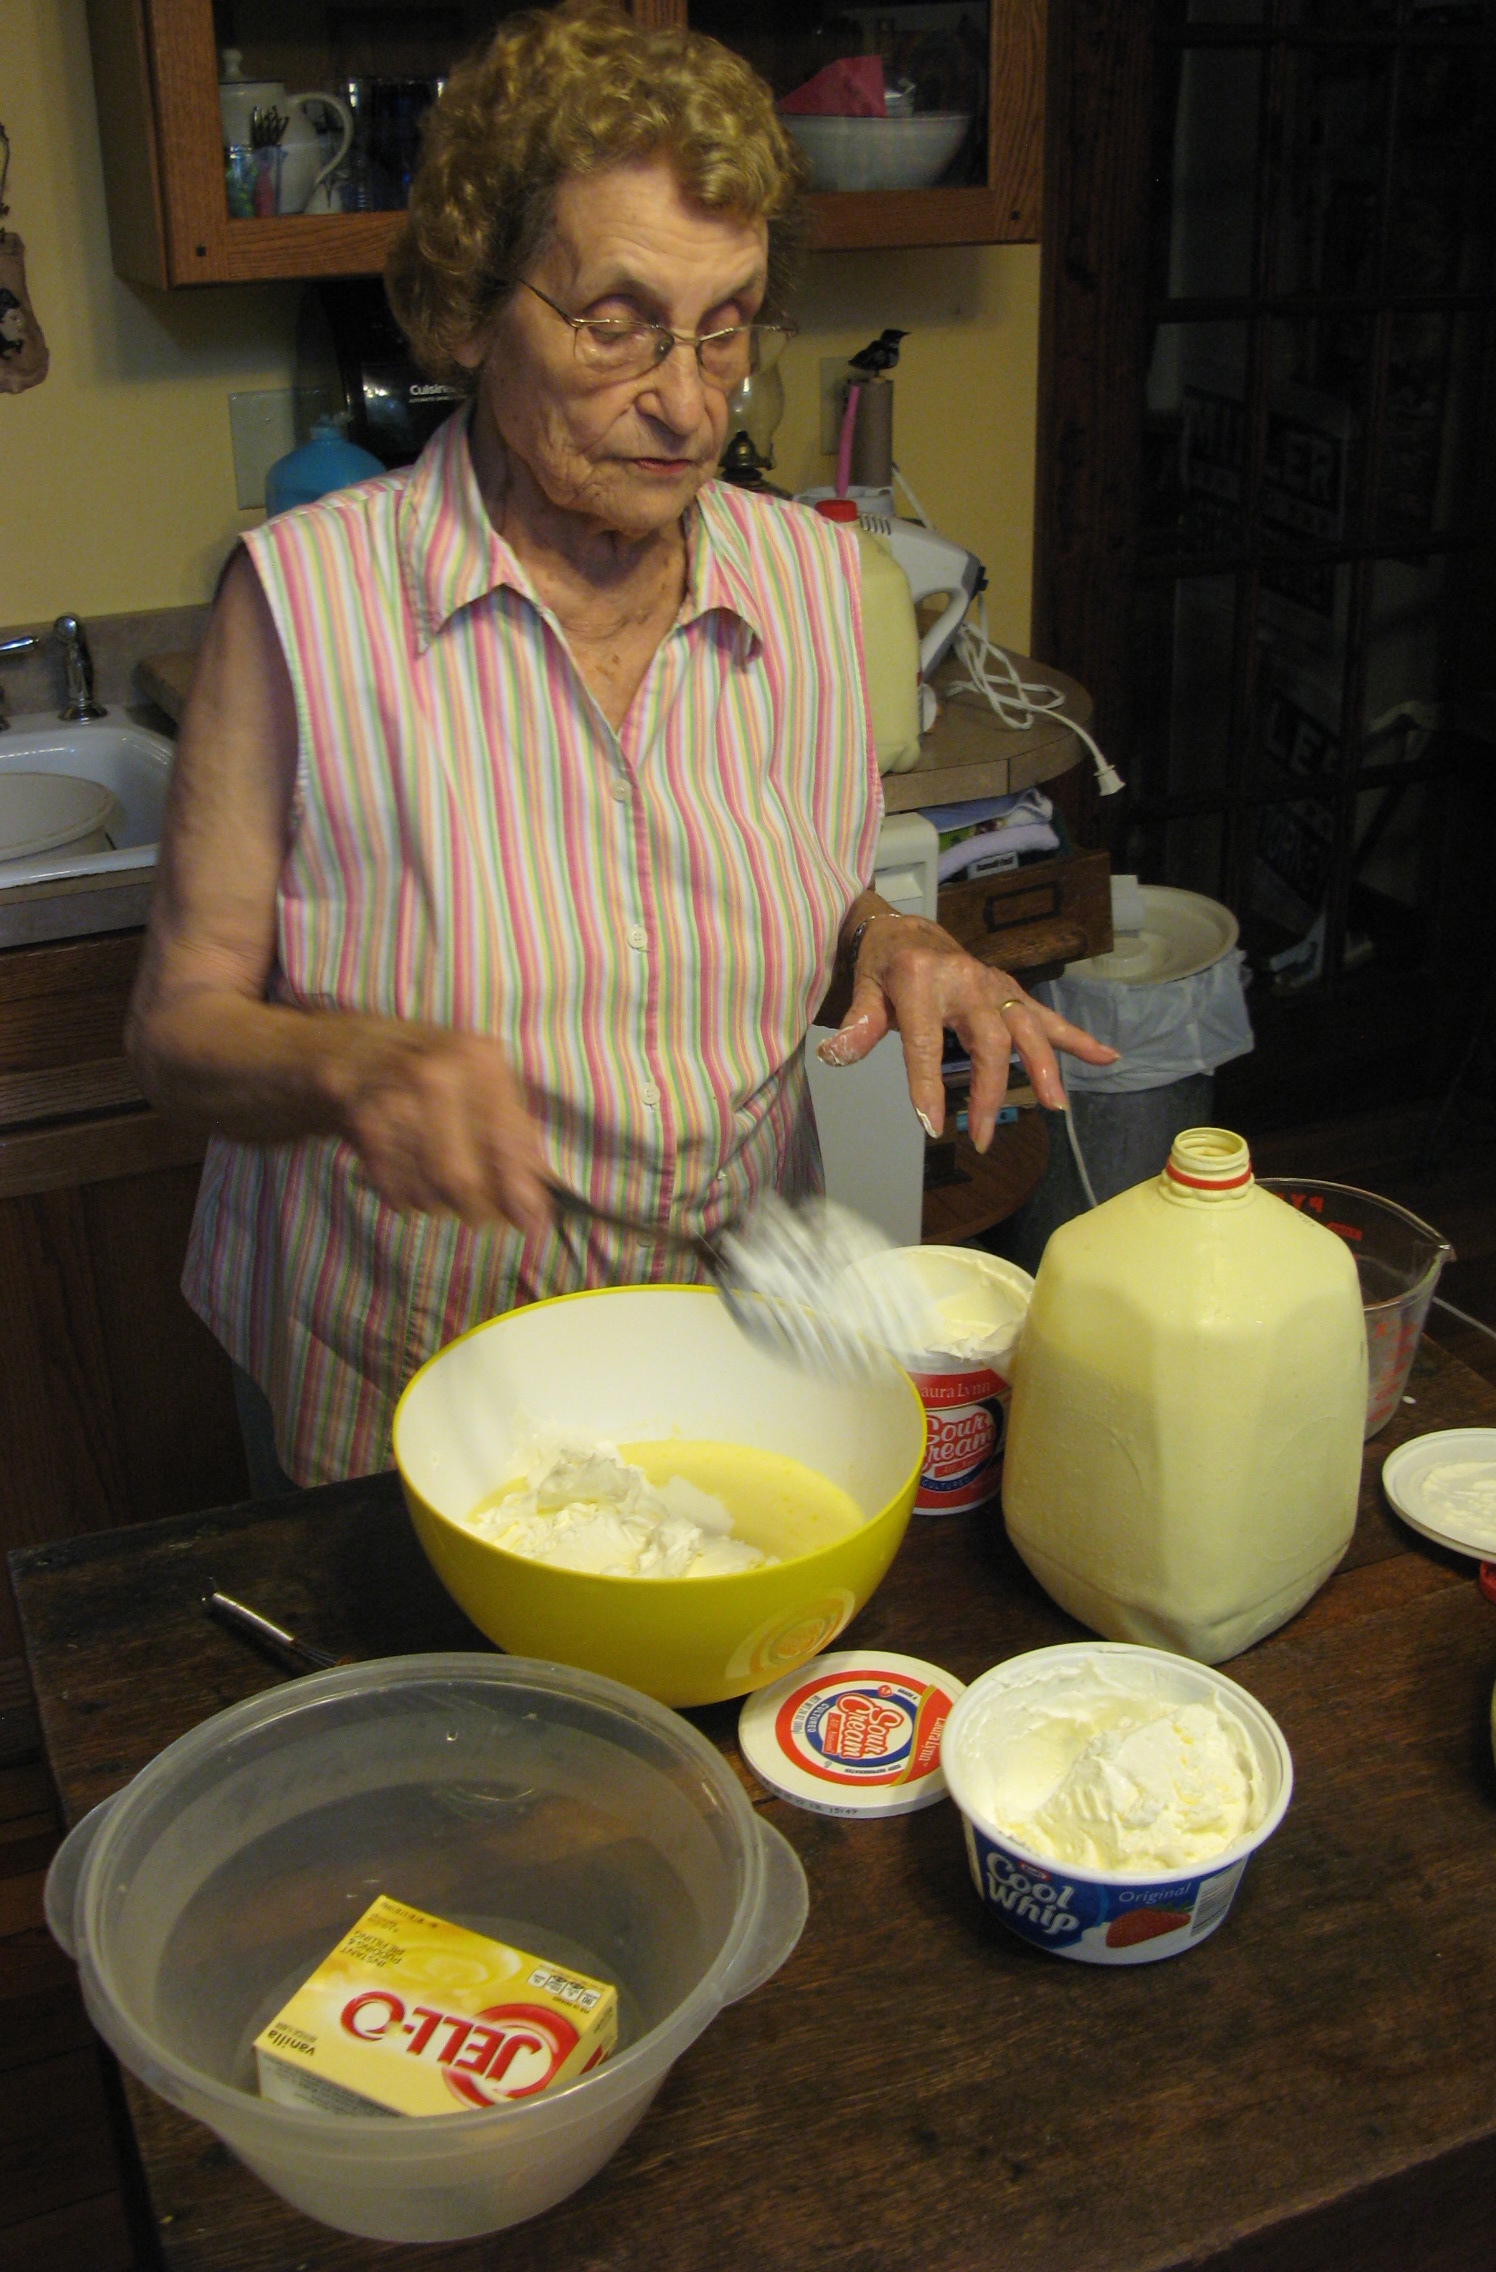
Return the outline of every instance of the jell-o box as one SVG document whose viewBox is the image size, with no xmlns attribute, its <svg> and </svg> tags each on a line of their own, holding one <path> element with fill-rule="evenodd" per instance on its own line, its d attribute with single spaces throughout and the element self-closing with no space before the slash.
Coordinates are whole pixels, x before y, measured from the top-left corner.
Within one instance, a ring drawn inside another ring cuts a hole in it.
<svg viewBox="0 0 1496 2272">
<path fill-rule="evenodd" d="M 617 2038 L 617 1995 L 612 1985 L 457 1926 L 381 1894 L 258 2036 L 254 2043 L 260 2095 L 282 2103 L 355 2114 L 433 2115 L 522 2101 L 576 2079 L 609 2055 Z"/>
</svg>

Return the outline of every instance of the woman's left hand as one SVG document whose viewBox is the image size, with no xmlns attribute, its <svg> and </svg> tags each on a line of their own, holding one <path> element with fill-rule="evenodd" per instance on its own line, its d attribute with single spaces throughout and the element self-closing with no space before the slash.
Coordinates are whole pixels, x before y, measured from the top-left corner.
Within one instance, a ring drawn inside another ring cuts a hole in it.
<svg viewBox="0 0 1496 2272">
<path fill-rule="evenodd" d="M 834 1066 L 860 1062 L 890 1029 L 901 1034 L 912 1103 L 928 1135 L 939 1136 L 945 1117 L 945 1087 L 941 1071 L 945 1028 L 955 1031 L 971 1059 L 968 1130 L 978 1153 L 989 1148 L 1007 1085 L 1012 1052 L 1016 1049 L 1042 1106 L 1063 1111 L 1065 1100 L 1054 1052 L 1060 1049 L 1096 1066 L 1114 1063 L 1119 1053 L 1032 999 L 1009 974 L 976 960 L 948 933 L 923 917 L 875 914 L 861 931 L 850 1006 L 835 1037 L 820 1046 L 821 1059 Z"/>
</svg>

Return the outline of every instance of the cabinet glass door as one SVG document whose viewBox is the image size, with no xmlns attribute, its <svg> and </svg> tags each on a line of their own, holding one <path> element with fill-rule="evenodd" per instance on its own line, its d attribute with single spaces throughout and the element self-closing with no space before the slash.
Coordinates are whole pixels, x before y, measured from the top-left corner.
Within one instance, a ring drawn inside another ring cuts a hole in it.
<svg viewBox="0 0 1496 2272">
<path fill-rule="evenodd" d="M 786 121 L 805 153 L 816 192 L 890 191 L 985 184 L 987 179 L 988 93 L 992 71 L 989 10 L 968 0 L 888 0 L 882 5 L 815 8 L 796 0 L 690 0 L 689 22 L 747 57 L 781 100 L 814 107 L 787 112 Z"/>
<path fill-rule="evenodd" d="M 213 17 L 223 129 L 226 205 L 233 221 L 402 210 L 418 150 L 421 121 L 455 60 L 480 43 L 512 9 L 498 0 L 437 0 L 392 6 L 376 0 L 214 0 Z"/>
</svg>

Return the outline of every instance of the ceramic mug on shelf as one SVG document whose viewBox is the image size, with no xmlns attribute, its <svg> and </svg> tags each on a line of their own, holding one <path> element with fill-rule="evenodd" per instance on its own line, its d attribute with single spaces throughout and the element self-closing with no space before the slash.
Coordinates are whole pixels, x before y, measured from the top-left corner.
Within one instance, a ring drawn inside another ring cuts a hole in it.
<svg viewBox="0 0 1496 2272">
<path fill-rule="evenodd" d="M 352 139 L 352 123 L 347 104 L 330 93 L 314 91 L 284 97 L 289 119 L 280 146 L 283 158 L 277 211 L 282 214 L 301 214 L 317 201 L 313 209 L 323 211 L 333 210 L 324 188 L 344 160 Z M 337 121 L 337 143 L 330 157 L 324 157 L 324 146 L 311 113 L 317 105 Z"/>
</svg>

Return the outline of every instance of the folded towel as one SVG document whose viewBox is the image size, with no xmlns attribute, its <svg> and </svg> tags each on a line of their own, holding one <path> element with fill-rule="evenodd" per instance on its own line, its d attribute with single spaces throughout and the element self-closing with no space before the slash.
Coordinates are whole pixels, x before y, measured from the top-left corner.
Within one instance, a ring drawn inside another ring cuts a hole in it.
<svg viewBox="0 0 1496 2272">
<path fill-rule="evenodd" d="M 1016 864 L 1018 856 L 1027 853 L 1051 853 L 1061 848 L 1058 833 L 1045 822 L 1037 821 L 1029 824 L 1010 825 L 999 831 L 983 831 L 966 838 L 938 855 L 937 878 L 942 883 L 956 876 L 973 874 L 989 864 L 992 869 Z"/>
<path fill-rule="evenodd" d="M 1036 801 L 1033 807 L 1048 819 L 1052 812 L 1051 802 L 1035 789 L 1028 792 L 974 799 L 940 806 L 923 808 L 923 817 L 935 828 L 937 835 L 978 825 L 984 822 L 1003 819 L 1027 799 Z"/>
<path fill-rule="evenodd" d="M 1059 851 L 1062 841 L 1052 824 L 1054 808 L 1051 800 L 1035 787 L 1021 794 L 926 809 L 925 816 L 936 827 L 940 845 L 937 867 L 939 880 L 945 881 L 954 876 L 1014 865 L 1019 854 Z"/>
</svg>

